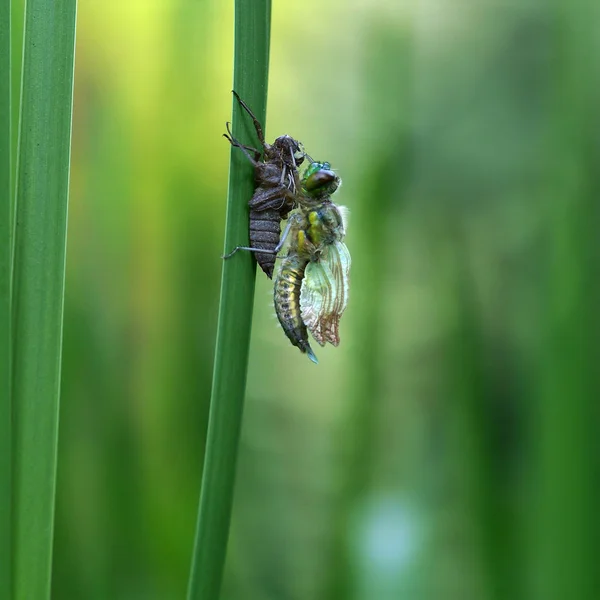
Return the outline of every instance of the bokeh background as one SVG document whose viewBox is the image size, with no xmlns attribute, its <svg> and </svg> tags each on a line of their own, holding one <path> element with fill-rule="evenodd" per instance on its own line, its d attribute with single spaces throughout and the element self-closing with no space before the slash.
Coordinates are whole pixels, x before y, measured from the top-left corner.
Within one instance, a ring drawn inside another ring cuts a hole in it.
<svg viewBox="0 0 600 600">
<path fill-rule="evenodd" d="M 588 1 L 348 0 L 290 2 L 274 0 L 266 138 L 288 133 L 301 140 L 314 158 L 331 161 L 344 181 L 336 200 L 352 209 L 347 241 L 353 256 L 351 302 L 342 322 L 340 348 L 319 349 L 317 368 L 288 343 L 273 316 L 270 282 L 258 275 L 243 433 L 223 595 L 225 600 L 408 600 L 583 599 L 600 597 L 598 400 L 600 136 L 600 6 Z M 206 432 L 219 291 L 230 146 L 221 136 L 232 106 L 233 3 L 214 0 L 79 1 L 53 596 L 58 600 L 168 600 L 184 597 L 192 548 Z"/>
</svg>

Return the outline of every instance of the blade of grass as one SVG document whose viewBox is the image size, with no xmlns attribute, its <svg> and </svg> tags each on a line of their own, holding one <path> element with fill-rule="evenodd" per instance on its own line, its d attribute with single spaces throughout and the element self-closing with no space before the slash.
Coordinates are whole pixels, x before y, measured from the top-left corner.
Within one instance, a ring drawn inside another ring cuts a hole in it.
<svg viewBox="0 0 600 600">
<path fill-rule="evenodd" d="M 10 0 L 0 0 L 0 598 L 11 598 L 11 438 L 11 399 L 10 395 L 11 325 L 11 286 L 10 282 L 12 245 L 11 225 L 11 124 L 10 79 L 11 75 L 10 28 Z"/>
<path fill-rule="evenodd" d="M 20 100 L 22 73 L 23 36 L 24 30 L 25 0 L 9 0 L 11 16 L 10 23 L 11 73 L 11 173 L 11 236 L 14 232 L 15 210 L 15 197 L 17 152 L 20 108 Z M 14 235 L 13 237 L 13 252 L 14 250 Z"/>
<path fill-rule="evenodd" d="M 227 546 L 247 372 L 256 266 L 249 253 L 238 252 L 235 256 L 223 263 L 221 292 L 208 432 L 196 534 L 188 591 L 188 600 L 215 599 L 219 597 Z M 271 0 L 235 0 L 234 88 L 251 107 L 261 122 L 265 122 L 270 32 Z M 238 245 L 248 245 L 248 212 L 247 203 L 253 192 L 253 169 L 242 153 L 232 148 L 231 155 L 225 241 L 225 253 Z M 240 141 L 256 146 L 256 140 L 249 135 L 248 118 L 243 128 L 244 116 L 235 100 L 233 106 L 233 134 Z"/>
<path fill-rule="evenodd" d="M 540 317 L 541 329 L 536 400 L 533 406 L 532 420 L 534 435 L 533 456 L 536 468 L 528 510 L 531 589 L 527 590 L 527 599 L 551 600 L 569 597 L 585 600 L 598 598 L 597 542 L 598 468 L 597 404 L 600 390 L 597 355 L 600 289 L 598 282 L 599 259 L 597 225 L 600 214 L 598 209 L 597 138 L 589 123 L 597 108 L 597 71 L 591 57 L 596 57 L 598 46 L 597 25 L 600 14 L 598 4 L 582 1 L 552 4 L 554 57 L 556 67 L 547 95 L 551 116 L 544 145 L 546 170 L 542 199 L 549 212 L 546 279 L 540 293 Z"/>
<path fill-rule="evenodd" d="M 61 353 L 67 206 L 69 173 L 76 0 L 28 0 L 25 21 L 23 74 L 17 179 L 14 282 L 13 449 L 13 526 L 14 594 L 16 598 L 50 598 L 50 591 Z"/>
</svg>

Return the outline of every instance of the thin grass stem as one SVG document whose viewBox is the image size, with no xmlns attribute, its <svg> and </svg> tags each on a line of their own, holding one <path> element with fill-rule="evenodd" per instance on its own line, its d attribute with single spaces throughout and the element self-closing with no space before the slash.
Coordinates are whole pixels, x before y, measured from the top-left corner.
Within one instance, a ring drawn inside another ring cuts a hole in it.
<svg viewBox="0 0 600 600">
<path fill-rule="evenodd" d="M 70 152 L 76 0 L 28 0 L 26 7 L 17 178 L 17 195 L 13 292 L 13 516 L 13 581 L 15 598 L 44 600 L 50 595 L 61 357 L 67 210 Z"/>
<path fill-rule="evenodd" d="M 215 599 L 219 597 L 229 530 L 249 352 L 256 265 L 250 253 L 239 252 L 223 263 L 221 292 L 208 432 L 196 534 L 188 591 L 188 600 Z M 234 88 L 251 107 L 261 122 L 265 121 L 270 34 L 271 0 L 236 0 L 235 9 Z M 253 170 L 249 162 L 239 150 L 232 148 L 231 153 L 225 240 L 225 254 L 238 245 L 248 246 L 248 200 L 253 192 Z M 236 139 L 256 147 L 256 139 L 251 135 L 252 125 L 234 100 L 233 105 L 233 132 Z"/>
<path fill-rule="evenodd" d="M 0 0 L 0 598 L 11 598 L 12 593 L 11 576 L 11 491 L 12 484 L 11 449 L 11 393 L 10 389 L 11 353 L 11 259 L 12 252 L 11 217 L 11 75 L 10 0 Z"/>
</svg>

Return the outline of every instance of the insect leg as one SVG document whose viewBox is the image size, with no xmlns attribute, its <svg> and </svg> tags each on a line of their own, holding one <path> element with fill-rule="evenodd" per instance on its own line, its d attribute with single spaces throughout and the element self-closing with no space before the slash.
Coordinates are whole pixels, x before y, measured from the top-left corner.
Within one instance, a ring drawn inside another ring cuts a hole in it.
<svg viewBox="0 0 600 600">
<path fill-rule="evenodd" d="M 262 127 L 254 114 L 251 110 L 235 91 L 236 90 L 232 90 L 232 92 L 242 107 L 249 115 L 252 118 L 259 140 L 263 146 L 267 146 L 265 141 L 263 132 Z"/>
<path fill-rule="evenodd" d="M 240 148 L 255 167 L 257 166 L 261 155 L 260 151 L 252 147 L 241 144 L 238 140 L 234 138 L 231 132 L 230 127 L 230 123 L 227 121 L 226 126 L 228 133 L 222 135 L 235 147 Z M 254 154 L 254 158 L 248 153 L 251 152 Z"/>
<path fill-rule="evenodd" d="M 258 248 L 238 246 L 231 252 L 227 254 L 222 256 L 223 259 L 227 259 L 234 255 L 238 250 L 242 250 L 259 253 L 270 254 L 277 254 L 278 250 L 271 250 Z"/>
<path fill-rule="evenodd" d="M 284 230 L 281 235 L 280 241 L 272 252 L 276 254 L 283 246 L 289 233 L 292 228 L 297 222 L 302 220 L 302 216 L 301 218 L 300 215 L 294 214 L 288 220 Z"/>
<path fill-rule="evenodd" d="M 288 173 L 288 189 L 293 193 L 291 194 L 295 195 L 297 190 L 296 181 L 297 176 L 292 173 Z"/>
</svg>

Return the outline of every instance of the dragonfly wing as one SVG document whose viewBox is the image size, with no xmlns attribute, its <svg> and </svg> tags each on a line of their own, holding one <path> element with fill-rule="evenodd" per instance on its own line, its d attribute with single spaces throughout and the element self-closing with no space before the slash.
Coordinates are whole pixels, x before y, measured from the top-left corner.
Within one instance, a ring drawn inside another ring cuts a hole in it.
<svg viewBox="0 0 600 600">
<path fill-rule="evenodd" d="M 322 346 L 326 343 L 322 327 L 322 315 L 329 312 L 331 304 L 331 280 L 323 265 L 319 262 L 312 262 L 307 265 L 301 289 L 300 300 L 301 316 L 302 320 L 317 342 Z"/>
<path fill-rule="evenodd" d="M 319 344 L 324 345 L 327 341 L 336 347 L 339 343 L 339 321 L 347 305 L 349 292 L 349 273 L 351 262 L 350 254 L 346 246 L 341 242 L 336 242 L 325 248 L 318 261 L 312 262 L 307 266 L 302 286 L 300 302 L 302 318 L 308 329 Z"/>
</svg>

